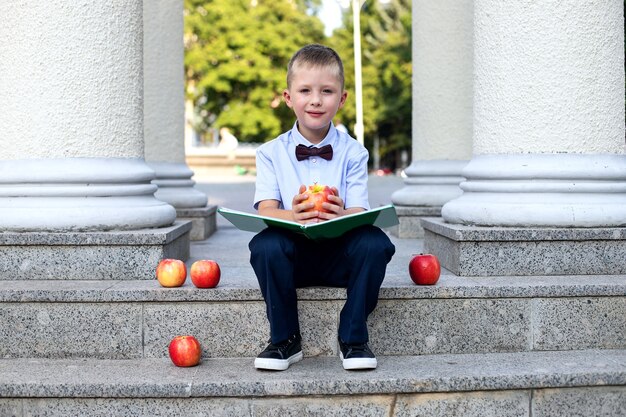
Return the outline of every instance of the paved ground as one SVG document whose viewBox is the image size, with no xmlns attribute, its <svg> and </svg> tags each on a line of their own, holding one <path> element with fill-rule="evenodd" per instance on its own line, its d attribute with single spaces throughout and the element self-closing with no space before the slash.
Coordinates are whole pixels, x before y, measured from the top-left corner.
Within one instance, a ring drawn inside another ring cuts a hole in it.
<svg viewBox="0 0 626 417">
<path fill-rule="evenodd" d="M 222 206 L 237 210 L 253 212 L 252 203 L 254 195 L 255 177 L 251 175 L 237 175 L 233 168 L 218 168 L 210 170 L 198 170 L 193 178 L 196 182 L 196 188 L 206 193 L 209 198 L 209 204 Z M 382 176 L 370 175 L 369 182 L 370 207 L 375 207 L 391 203 L 391 194 L 404 186 L 403 179 L 399 176 L 394 175 Z M 229 226 L 228 221 L 218 215 L 218 226 Z"/>
</svg>

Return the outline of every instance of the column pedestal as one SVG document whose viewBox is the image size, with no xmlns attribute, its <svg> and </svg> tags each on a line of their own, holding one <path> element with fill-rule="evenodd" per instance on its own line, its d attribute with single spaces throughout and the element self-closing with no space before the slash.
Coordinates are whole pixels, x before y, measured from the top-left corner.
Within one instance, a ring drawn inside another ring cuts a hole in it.
<svg viewBox="0 0 626 417">
<path fill-rule="evenodd" d="M 425 216 L 439 216 L 443 204 L 461 194 L 459 184 L 463 179 L 460 172 L 472 155 L 471 139 L 472 135 L 473 63 L 473 2 L 448 0 L 444 1 L 414 0 L 412 8 L 412 44 L 413 68 L 412 85 L 413 97 L 412 124 L 412 163 L 406 170 L 405 187 L 392 195 L 391 199 L 396 208 L 401 224 L 390 232 L 399 238 L 422 238 L 424 233 L 419 220 Z"/>
<path fill-rule="evenodd" d="M 423 219 L 422 224 L 425 230 L 424 250 L 437 255 L 443 266 L 456 274 L 464 276 L 533 275 L 579 275 L 626 274 L 626 155 L 536 154 L 517 155 L 485 155 L 474 157 L 463 171 L 466 181 L 460 184 L 463 193 L 460 197 L 445 204 L 442 210 L 443 219 Z"/>
<path fill-rule="evenodd" d="M 405 187 L 393 193 L 391 199 L 395 206 L 399 221 L 399 225 L 390 230 L 391 234 L 400 238 L 422 238 L 425 234 L 420 222 L 422 217 L 435 217 L 440 216 L 442 206 L 448 201 L 462 194 L 459 184 L 463 179 L 461 172 L 467 161 L 438 160 L 419 160 L 412 163 L 405 171 L 407 175 L 405 182 Z"/>
<path fill-rule="evenodd" d="M 184 64 L 183 25 L 183 4 L 176 0 L 143 1 L 144 29 L 144 121 L 145 155 L 147 163 L 157 173 L 153 183 L 159 187 L 155 194 L 157 198 L 172 205 L 176 210 L 177 219 L 192 221 L 191 239 L 195 241 L 207 239 L 216 229 L 216 207 L 207 205 L 208 199 L 205 194 L 194 188 L 195 182 L 191 179 L 193 172 L 185 163 L 184 137 L 185 105 Z"/>
<path fill-rule="evenodd" d="M 442 220 L 425 220 L 425 249 L 441 258 L 443 266 L 460 275 L 590 275 L 626 273 L 626 158 L 624 154 L 624 77 L 623 6 L 619 1 L 600 2 L 596 8 L 585 2 L 568 2 L 567 9 L 557 2 L 515 2 L 505 6 L 500 0 L 475 0 L 474 5 L 474 101 L 473 158 L 462 172 L 467 181 L 460 184 L 464 194 L 442 206 Z"/>
<path fill-rule="evenodd" d="M 175 211 L 173 207 L 155 198 L 156 185 L 151 183 L 155 174 L 141 158 L 60 158 L 54 159 L 10 160 L 0 162 L 0 227 L 1 231 L 24 232 L 62 232 L 124 230 L 135 230 L 154 227 L 170 226 L 175 220 Z"/>
<path fill-rule="evenodd" d="M 194 208 L 176 209 L 177 219 L 181 221 L 187 221 L 191 222 L 190 241 L 197 241 L 204 240 L 211 236 L 217 229 L 217 223 L 216 219 L 217 207 L 216 205 L 208 205 L 202 208 Z"/>
<path fill-rule="evenodd" d="M 421 223 L 425 230 L 424 253 L 435 253 L 443 267 L 460 276 L 536 276 L 540 279 L 547 275 L 611 275 L 626 274 L 626 227 L 567 228 L 545 227 L 494 227 L 468 226 L 446 223 L 440 218 L 424 218 Z"/>
<path fill-rule="evenodd" d="M 175 221 L 175 211 L 172 206 L 155 198 L 156 185 L 151 183 L 155 173 L 139 158 L 69 158 L 63 159 L 7 161 L 0 162 L 0 225 L 3 231 L 0 235 L 0 280 L 43 279 L 76 280 L 111 279 L 153 279 L 156 266 L 161 258 L 174 258 L 185 260 L 189 257 L 189 239 L 191 223 Z"/>
<path fill-rule="evenodd" d="M 205 240 L 216 231 L 216 214 L 217 206 L 208 204 L 208 197 L 202 192 L 194 188 L 195 182 L 191 178 L 194 173 L 185 163 L 165 162 L 148 162 L 149 166 L 155 170 L 156 178 L 151 182 L 159 187 L 154 197 L 175 207 L 177 220 L 191 221 L 192 227 L 189 238 L 193 241 Z"/>
<path fill-rule="evenodd" d="M 142 0 L 128 0 L 90 3 L 88 7 L 70 0 L 49 2 L 3 2 L 0 29 L 2 63 L 0 67 L 0 243 L 0 279 L 153 279 L 156 265 L 162 257 L 188 258 L 189 249 L 189 224 L 175 223 L 176 211 L 172 206 L 155 198 L 154 171 L 145 164 L 143 132 L 143 49 Z"/>
<path fill-rule="evenodd" d="M 145 280 L 155 279 L 156 267 L 161 259 L 170 258 L 185 260 L 189 259 L 189 235 L 192 223 L 177 221 L 173 225 L 164 227 L 126 231 L 50 232 L 8 232 L 0 233 L 0 281 L 5 280 Z"/>
<path fill-rule="evenodd" d="M 441 206 L 435 207 L 422 207 L 400 206 L 396 205 L 395 207 L 399 222 L 399 224 L 389 229 L 390 234 L 401 239 L 418 239 L 424 237 L 424 230 L 421 224 L 421 219 L 428 217 L 435 217 L 440 216 Z"/>
<path fill-rule="evenodd" d="M 489 226 L 586 227 L 626 226 L 626 155 L 600 154 L 507 154 L 503 155 L 480 155 L 473 158 L 463 171 L 466 181 L 460 184 L 463 193 L 460 197 L 445 204 L 442 210 L 442 216 L 447 222 L 469 225 Z"/>
</svg>

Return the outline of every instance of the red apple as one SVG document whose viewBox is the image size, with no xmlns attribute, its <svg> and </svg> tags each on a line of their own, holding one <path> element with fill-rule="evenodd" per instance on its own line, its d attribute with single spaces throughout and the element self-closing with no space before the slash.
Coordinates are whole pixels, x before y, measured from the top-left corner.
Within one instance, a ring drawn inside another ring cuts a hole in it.
<svg viewBox="0 0 626 417">
<path fill-rule="evenodd" d="M 181 260 L 173 259 L 164 259 L 159 262 L 156 271 L 156 278 L 163 287 L 178 287 L 182 286 L 186 279 L 187 273 L 186 265 Z"/>
<path fill-rule="evenodd" d="M 169 354 L 170 358 L 174 364 L 179 367 L 190 367 L 198 365 L 200 363 L 202 351 L 201 346 L 197 339 L 193 336 L 184 335 L 182 336 L 177 336 L 173 338 L 169 345 Z"/>
<path fill-rule="evenodd" d="M 330 195 L 335 195 L 330 187 L 325 185 L 321 185 L 317 183 L 309 186 L 305 193 L 309 195 L 307 199 L 302 202 L 305 203 L 312 202 L 315 204 L 314 207 L 305 211 L 310 211 L 331 212 L 323 208 L 322 205 L 325 202 L 329 202 L 328 197 Z"/>
<path fill-rule="evenodd" d="M 414 283 L 418 285 L 431 285 L 436 284 L 440 276 L 441 269 L 440 264 L 436 256 L 431 254 L 418 254 L 412 258 L 409 264 L 409 274 Z"/>
<path fill-rule="evenodd" d="M 199 288 L 213 288 L 217 286 L 220 280 L 221 272 L 218 263 L 212 260 L 198 260 L 192 264 L 190 271 L 191 279 L 194 285 Z"/>
</svg>

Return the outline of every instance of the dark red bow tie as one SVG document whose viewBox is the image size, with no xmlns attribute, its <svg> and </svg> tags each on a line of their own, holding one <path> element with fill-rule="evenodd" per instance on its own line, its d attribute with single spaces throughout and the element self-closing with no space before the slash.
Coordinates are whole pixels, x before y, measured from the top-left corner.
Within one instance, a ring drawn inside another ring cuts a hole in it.
<svg viewBox="0 0 626 417">
<path fill-rule="evenodd" d="M 318 156 L 322 158 L 327 160 L 331 160 L 333 155 L 332 145 L 326 145 L 318 148 L 313 146 L 309 147 L 301 144 L 296 147 L 296 158 L 300 161 L 308 158 L 312 156 Z"/>
</svg>

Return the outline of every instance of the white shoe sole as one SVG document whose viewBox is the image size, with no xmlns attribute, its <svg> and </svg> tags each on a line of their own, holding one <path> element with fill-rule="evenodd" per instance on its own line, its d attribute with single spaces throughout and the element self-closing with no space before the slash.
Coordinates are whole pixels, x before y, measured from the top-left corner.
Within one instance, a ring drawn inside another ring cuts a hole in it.
<svg viewBox="0 0 626 417">
<path fill-rule="evenodd" d="M 371 369 L 377 369 L 377 358 L 360 358 L 344 359 L 342 352 L 340 350 L 340 357 L 342 361 L 343 367 L 346 370 Z"/>
<path fill-rule="evenodd" d="M 254 364 L 255 368 L 259 369 L 274 370 L 280 371 L 288 369 L 290 365 L 299 361 L 303 359 L 303 355 L 302 351 L 301 351 L 284 360 L 277 359 L 263 358 L 255 358 Z"/>
</svg>

